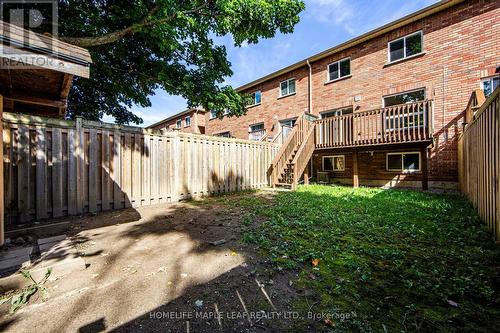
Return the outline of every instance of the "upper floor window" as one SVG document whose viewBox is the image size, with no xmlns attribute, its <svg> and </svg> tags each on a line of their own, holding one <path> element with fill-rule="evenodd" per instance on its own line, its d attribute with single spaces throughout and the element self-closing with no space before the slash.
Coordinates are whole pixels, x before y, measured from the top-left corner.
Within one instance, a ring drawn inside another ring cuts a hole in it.
<svg viewBox="0 0 500 333">
<path fill-rule="evenodd" d="M 492 77 L 486 78 L 481 80 L 481 88 L 484 92 L 486 98 L 487 97 L 492 94 L 495 89 L 499 86 L 500 76 L 494 76 Z"/>
<path fill-rule="evenodd" d="M 176 122 L 176 128 L 178 129 L 182 128 L 182 119 L 178 119 Z"/>
<path fill-rule="evenodd" d="M 185 127 L 187 127 L 191 126 L 191 117 L 189 116 L 188 115 L 185 119 Z"/>
<path fill-rule="evenodd" d="M 293 78 L 291 79 L 289 79 L 280 83 L 280 97 L 282 97 L 290 95 L 295 94 L 296 90 L 296 88 L 295 79 Z"/>
<path fill-rule="evenodd" d="M 344 59 L 328 65 L 328 76 L 327 80 L 328 82 L 336 80 L 345 77 L 349 76 L 351 74 L 350 63 L 350 58 L 345 58 L 347 59 Z"/>
<path fill-rule="evenodd" d="M 261 102 L 261 92 L 260 90 L 251 94 L 252 100 L 251 104 L 249 106 L 259 105 Z"/>
<path fill-rule="evenodd" d="M 389 63 L 406 58 L 419 54 L 423 52 L 423 35 L 421 31 L 414 33 L 396 40 L 389 42 Z"/>
<path fill-rule="evenodd" d="M 211 112 L 210 110 L 210 119 L 214 119 L 217 118 L 217 112 L 212 110 Z"/>
</svg>

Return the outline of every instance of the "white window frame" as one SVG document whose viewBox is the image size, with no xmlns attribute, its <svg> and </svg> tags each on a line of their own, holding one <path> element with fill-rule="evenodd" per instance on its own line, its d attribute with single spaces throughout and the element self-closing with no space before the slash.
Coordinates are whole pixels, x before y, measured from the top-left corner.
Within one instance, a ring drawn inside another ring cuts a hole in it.
<svg viewBox="0 0 500 333">
<path fill-rule="evenodd" d="M 322 170 L 326 172 L 328 171 L 331 172 L 340 172 L 345 171 L 345 155 L 332 155 L 328 156 L 323 156 L 322 159 Z M 333 160 L 336 158 L 342 158 L 343 160 L 343 168 L 341 169 L 335 169 L 335 165 L 333 162 Z M 333 170 L 327 170 L 325 167 L 325 159 L 328 158 L 332 158 L 332 163 Z"/>
<path fill-rule="evenodd" d="M 495 89 L 493 87 L 493 80 L 496 78 L 500 81 L 500 75 L 492 75 L 494 76 L 485 77 L 480 79 L 480 87 L 483 91 L 484 93 L 484 83 L 485 81 L 489 81 L 491 84 L 492 89 L 494 89 L 491 92 L 492 94 Z M 487 97 L 490 95 L 486 96 Z M 499 83 L 500 86 L 500 82 Z"/>
<path fill-rule="evenodd" d="M 386 153 L 386 171 L 390 172 L 409 173 L 413 173 L 420 172 L 421 170 L 421 166 L 422 162 L 421 153 L 417 151 L 411 151 L 409 152 L 402 152 Z M 419 169 L 414 170 L 408 169 L 404 169 L 404 155 L 406 154 L 418 154 L 419 162 Z M 388 162 L 390 154 L 391 156 L 396 155 L 402 155 L 401 162 L 401 169 L 389 169 L 389 167 Z"/>
<path fill-rule="evenodd" d="M 210 111 L 209 119 L 212 120 L 217 118 L 216 114 L 214 114 L 214 111 Z"/>
<path fill-rule="evenodd" d="M 297 83 L 295 78 L 291 78 L 280 82 L 279 87 L 279 98 L 280 98 L 293 95 L 296 94 L 297 88 Z M 282 94 L 281 86 L 283 82 L 287 82 L 287 94 L 283 95 Z M 290 81 L 294 81 L 295 83 L 295 91 L 292 93 L 289 92 L 289 83 Z"/>
<path fill-rule="evenodd" d="M 327 74 L 326 83 L 334 82 L 351 76 L 351 58 L 349 57 L 345 57 L 347 58 L 344 58 L 334 62 L 327 65 L 327 71 L 326 76 Z M 339 76 L 341 75 L 340 66 L 340 62 L 346 61 L 344 60 L 349 60 L 349 74 L 343 76 Z M 338 64 L 339 77 L 335 79 L 330 79 L 330 66 L 335 65 L 333 64 Z"/>
<path fill-rule="evenodd" d="M 407 35 L 388 42 L 387 52 L 388 56 L 388 64 L 394 63 L 407 59 L 412 58 L 421 54 L 424 53 L 424 37 L 423 32 L 424 31 L 420 30 L 413 33 Z M 406 56 L 406 39 L 413 36 L 418 34 L 422 35 L 421 36 L 421 45 L 422 43 L 421 51 L 418 53 L 410 56 Z M 400 40 L 404 40 L 403 45 L 403 57 L 399 59 L 391 61 L 390 49 L 390 45 Z"/>
<path fill-rule="evenodd" d="M 176 129 L 181 129 L 182 127 L 182 119 L 178 119 L 176 122 Z"/>
<path fill-rule="evenodd" d="M 261 90 L 257 90 L 251 94 L 253 97 L 253 103 L 247 106 L 250 107 L 256 106 L 261 104 L 262 100 L 262 92 Z M 259 93 L 260 93 L 261 99 L 261 101 L 257 103 L 256 100 L 256 94 Z"/>
<path fill-rule="evenodd" d="M 185 120 L 185 127 L 190 127 L 191 125 L 191 116 L 186 116 L 184 122 Z M 188 122 L 189 119 L 189 124 Z"/>
</svg>

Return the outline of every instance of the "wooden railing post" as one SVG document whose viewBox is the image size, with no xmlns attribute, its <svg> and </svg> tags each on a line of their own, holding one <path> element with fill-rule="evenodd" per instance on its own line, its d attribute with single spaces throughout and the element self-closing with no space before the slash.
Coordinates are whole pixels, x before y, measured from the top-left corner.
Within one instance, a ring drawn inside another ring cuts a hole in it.
<svg viewBox="0 0 500 333">
<path fill-rule="evenodd" d="M 355 149 L 353 151 L 353 176 L 352 174 L 353 180 L 353 186 L 354 188 L 358 188 L 359 186 L 359 176 L 358 171 L 359 173 L 358 166 L 358 151 L 359 150 Z"/>
</svg>

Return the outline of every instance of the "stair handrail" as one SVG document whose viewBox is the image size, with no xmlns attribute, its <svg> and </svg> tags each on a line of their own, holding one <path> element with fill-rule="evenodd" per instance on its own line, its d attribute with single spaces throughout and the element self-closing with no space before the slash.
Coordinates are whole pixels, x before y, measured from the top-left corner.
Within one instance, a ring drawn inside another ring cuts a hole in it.
<svg viewBox="0 0 500 333">
<path fill-rule="evenodd" d="M 314 122 L 313 124 L 307 133 L 303 142 L 296 154 L 292 162 L 294 175 L 293 178 L 292 189 L 296 188 L 298 181 L 300 177 L 303 173 L 309 161 L 311 156 L 314 151 L 316 143 L 315 142 L 315 131 L 316 127 Z"/>
<path fill-rule="evenodd" d="M 304 137 L 304 132 L 308 130 L 310 126 L 314 125 L 315 123 L 306 118 L 307 114 L 305 113 L 299 116 L 294 127 L 292 131 L 283 144 L 274 159 L 272 163 L 269 172 L 273 186 L 277 183 L 278 172 L 286 166 L 286 161 L 290 158 L 293 151 L 299 147 Z"/>
<path fill-rule="evenodd" d="M 465 112 L 465 117 L 464 126 L 474 120 L 474 115 L 477 110 L 483 105 L 486 99 L 484 92 L 482 89 L 474 89 L 472 92 L 467 105 Z"/>
</svg>

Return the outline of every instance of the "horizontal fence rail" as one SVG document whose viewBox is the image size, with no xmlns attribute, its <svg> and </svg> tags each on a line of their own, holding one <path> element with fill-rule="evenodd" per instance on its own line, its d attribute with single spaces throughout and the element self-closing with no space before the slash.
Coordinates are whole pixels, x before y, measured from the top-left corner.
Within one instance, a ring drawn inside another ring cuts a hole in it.
<svg viewBox="0 0 500 333">
<path fill-rule="evenodd" d="M 422 102 L 405 104 L 379 109 L 326 118 L 316 121 L 316 148 L 346 147 L 370 145 L 402 143 L 427 141 L 432 140 L 433 130 L 433 100 L 420 101 Z"/>
<path fill-rule="evenodd" d="M 270 185 L 266 172 L 279 149 L 278 145 L 260 142 L 212 137 L 182 133 L 160 133 L 136 127 L 121 126 L 81 120 L 69 121 L 5 113 L 3 139 L 4 145 L 5 215 L 7 225 L 51 218 L 176 201 L 187 198 L 226 192 L 257 188 Z"/>
<path fill-rule="evenodd" d="M 465 126 L 464 133 L 460 136 L 458 144 L 460 189 L 466 195 L 478 212 L 480 216 L 494 235 L 496 240 L 500 241 L 500 95 L 500 86 L 490 96 L 479 109 L 476 114 L 470 116 L 472 121 Z"/>
</svg>

